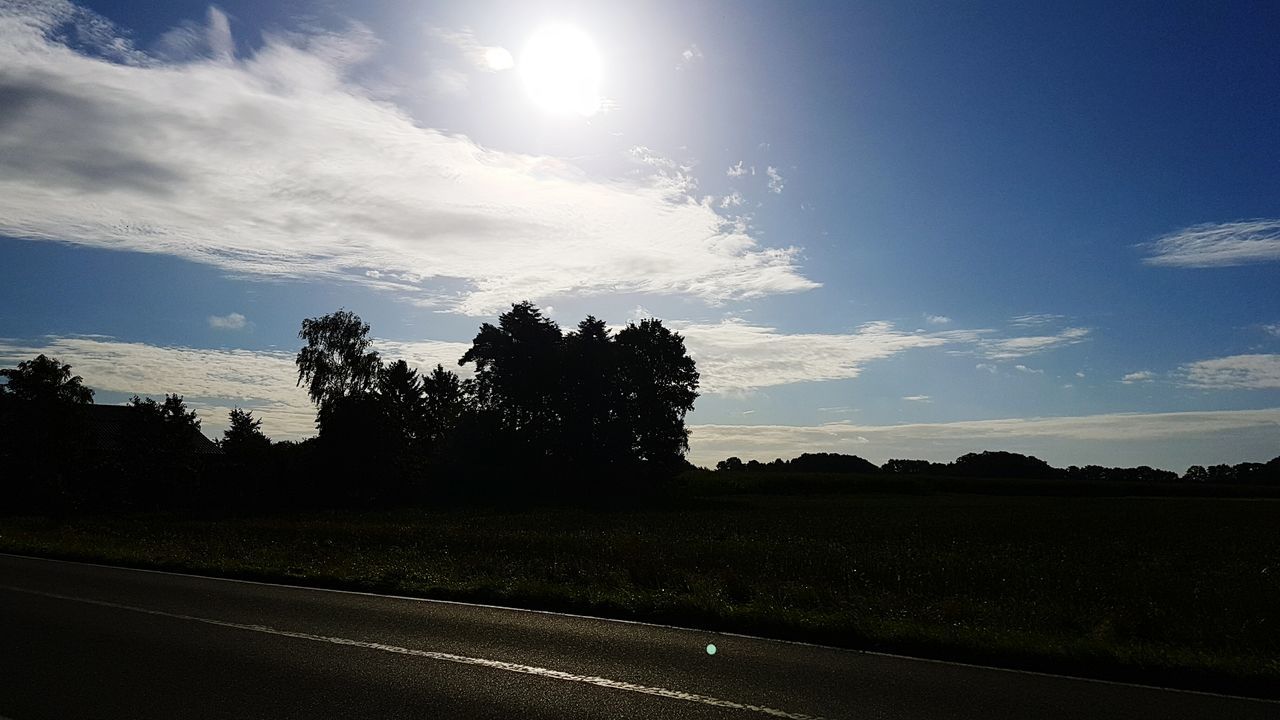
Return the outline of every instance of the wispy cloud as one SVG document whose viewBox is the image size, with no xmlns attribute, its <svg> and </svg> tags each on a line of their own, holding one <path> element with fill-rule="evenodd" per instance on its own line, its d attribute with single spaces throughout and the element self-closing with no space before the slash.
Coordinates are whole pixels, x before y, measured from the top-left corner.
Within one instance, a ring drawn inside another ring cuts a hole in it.
<svg viewBox="0 0 1280 720">
<path fill-rule="evenodd" d="M 1173 232 L 1145 245 L 1150 254 L 1143 262 L 1150 265 L 1196 268 L 1239 265 L 1280 260 L 1280 219 L 1257 219 L 1237 222 L 1201 224 Z"/>
<path fill-rule="evenodd" d="M 942 315 L 936 315 L 924 314 L 925 321 L 931 324 L 940 325 L 950 324 L 952 320 L 950 317 Z"/>
<path fill-rule="evenodd" d="M 489 72 L 500 72 L 514 67 L 514 60 L 512 55 L 505 47 L 485 45 L 478 41 L 472 29 L 468 27 L 452 30 L 432 27 L 428 29 L 428 36 L 453 48 L 476 69 Z"/>
<path fill-rule="evenodd" d="M 1125 384 L 1134 384 L 1148 382 L 1152 381 L 1156 376 L 1152 371 L 1146 370 L 1127 373 L 1121 378 L 1121 382 Z"/>
<path fill-rule="evenodd" d="M 1070 417 L 1026 418 L 877 426 L 838 421 L 815 426 L 698 424 L 691 427 L 691 460 L 705 466 L 732 454 L 745 458 L 793 457 L 803 452 L 853 452 L 881 462 L 895 456 L 946 461 L 970 451 L 1002 448 L 1034 453 L 1058 463 L 1110 462 L 1133 464 L 1134 442 L 1153 449 L 1162 442 L 1197 451 L 1189 442 L 1202 441 L 1205 447 L 1220 447 L 1222 438 L 1231 438 L 1234 453 L 1244 446 L 1264 459 L 1274 456 L 1274 434 L 1280 430 L 1280 409 L 1165 413 L 1121 413 Z M 1062 458 L 1070 447 L 1075 459 Z M 1178 462 L 1205 461 L 1191 457 Z M 1090 453 L 1085 458 L 1077 457 L 1083 451 Z"/>
<path fill-rule="evenodd" d="M 835 334 L 798 333 L 789 335 L 771 327 L 753 325 L 741 319 L 730 319 L 714 324 L 672 323 L 683 335 L 702 376 L 703 391 L 709 393 L 741 393 L 765 387 L 794 383 L 857 378 L 866 364 L 915 348 L 937 347 L 948 343 L 947 339 L 933 335 L 903 331 L 886 322 L 867 323 L 851 333 Z"/>
<path fill-rule="evenodd" d="M 719 204 L 722 209 L 742 206 L 745 197 L 739 192 L 735 190 L 722 198 Z"/>
<path fill-rule="evenodd" d="M 1199 388 L 1228 390 L 1239 389 L 1280 389 L 1280 354 L 1244 354 L 1200 361 L 1181 366 L 1179 373 L 1184 384 Z"/>
<path fill-rule="evenodd" d="M 991 360 L 1006 360 L 1015 359 L 1084 342 L 1088 339 L 1091 330 L 1081 327 L 1069 327 L 1055 333 L 1007 338 L 987 338 L 979 341 L 979 352 Z"/>
<path fill-rule="evenodd" d="M 1024 374 L 1040 375 L 1044 375 L 1044 370 L 1032 368 L 1022 364 L 1018 364 L 1014 366 L 1015 370 Z"/>
<path fill-rule="evenodd" d="M 901 399 L 908 402 L 925 403 L 931 403 L 932 401 L 930 396 L 926 395 L 912 395 L 910 396 L 903 396 Z"/>
<path fill-rule="evenodd" d="M 208 316 L 208 323 L 211 328 L 223 330 L 239 330 L 243 329 L 247 326 L 248 322 L 245 316 L 239 313 L 233 312 L 224 316 Z"/>
<path fill-rule="evenodd" d="M 422 127 L 409 114 L 358 85 L 356 69 L 377 41 L 360 27 L 345 34 L 268 36 L 252 55 L 224 61 L 169 62 L 139 53 L 104 21 L 83 32 L 97 43 L 94 53 L 66 45 L 66 21 L 85 17 L 23 4 L 0 19 L 0 102 L 7 110 L 0 141 L 7 148 L 0 188 L 0 234 L 105 248 L 169 254 L 249 275 L 341 279 L 382 288 L 427 304 L 476 315 L 487 315 L 515 299 L 625 292 L 688 295 L 713 303 L 816 288 L 797 268 L 797 248 L 761 246 L 748 229 L 719 215 L 714 205 L 685 195 L 659 172 L 634 180 L 594 180 L 565 160 L 489 150 L 462 136 Z M 369 270 L 418 280 L 389 283 L 365 274 Z"/>
<path fill-rule="evenodd" d="M 773 193 L 778 194 L 782 193 L 785 184 L 783 178 L 777 168 L 769 165 L 766 169 L 768 177 L 768 189 Z"/>
<path fill-rule="evenodd" d="M 1011 327 L 1022 328 L 1037 327 L 1057 323 L 1065 319 L 1062 315 L 1047 313 L 1035 313 L 1015 316 L 1008 321 Z"/>
<path fill-rule="evenodd" d="M 744 167 L 744 161 L 740 161 L 733 165 L 726 171 L 726 175 L 731 178 L 735 178 L 743 176 L 749 173 L 754 175 L 754 168 L 748 168 Z"/>
</svg>

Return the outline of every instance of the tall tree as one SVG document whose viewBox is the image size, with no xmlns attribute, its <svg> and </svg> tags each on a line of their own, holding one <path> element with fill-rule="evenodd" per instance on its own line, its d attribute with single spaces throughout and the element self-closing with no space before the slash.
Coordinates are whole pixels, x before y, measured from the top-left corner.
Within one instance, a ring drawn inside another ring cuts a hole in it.
<svg viewBox="0 0 1280 720">
<path fill-rule="evenodd" d="M 630 458 L 618 364 L 618 349 L 605 322 L 589 315 L 571 332 L 565 336 L 561 382 L 563 425 L 563 447 L 569 461 L 593 466 L 627 462 Z"/>
<path fill-rule="evenodd" d="M 500 316 L 498 327 L 485 323 L 474 339 L 472 346 L 459 361 L 459 365 L 474 362 L 476 366 L 475 384 L 477 401 L 480 409 L 498 418 L 499 424 L 519 442 L 540 455 L 549 453 L 554 444 L 553 438 L 560 425 L 559 379 L 563 337 L 557 324 L 544 316 L 531 302 L 514 304 L 511 310 Z"/>
<path fill-rule="evenodd" d="M 421 378 L 416 370 L 410 368 L 404 360 L 398 360 L 383 367 L 379 373 L 378 384 L 378 393 L 386 414 L 389 427 L 401 441 L 402 451 L 418 446 L 424 435 L 427 410 Z"/>
<path fill-rule="evenodd" d="M 646 319 L 637 324 L 633 323 L 618 333 L 620 379 L 632 449 L 638 458 L 658 465 L 673 465 L 679 462 L 688 448 L 688 432 L 684 424 L 685 414 L 694 408 L 699 378 L 694 360 L 688 355 L 682 337 L 666 328 L 656 319 Z"/>
<path fill-rule="evenodd" d="M 333 313 L 316 318 L 304 319 L 298 337 L 307 343 L 297 354 L 298 385 L 306 384 L 309 395 L 323 415 L 332 404 L 342 398 L 374 391 L 379 375 L 380 359 L 377 353 L 371 350 L 370 327 L 354 313 L 340 309 Z"/>
<path fill-rule="evenodd" d="M 6 381 L 0 388 L 0 395 L 17 400 L 51 402 L 71 404 L 92 404 L 94 391 L 84 385 L 81 376 L 71 374 L 71 366 L 41 354 L 32 360 L 20 362 L 16 368 L 0 370 L 0 374 Z"/>
<path fill-rule="evenodd" d="M 458 375 L 438 364 L 430 374 L 421 379 L 424 402 L 424 414 L 423 439 L 429 447 L 437 447 L 457 429 L 467 408 L 469 394 L 467 386 L 459 379 Z"/>
</svg>

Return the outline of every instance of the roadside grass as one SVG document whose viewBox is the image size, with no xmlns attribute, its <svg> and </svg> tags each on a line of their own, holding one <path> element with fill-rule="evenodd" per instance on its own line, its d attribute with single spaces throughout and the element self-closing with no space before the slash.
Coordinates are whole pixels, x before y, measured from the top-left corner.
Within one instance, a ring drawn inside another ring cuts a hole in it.
<svg viewBox="0 0 1280 720">
<path fill-rule="evenodd" d="M 755 493 L 697 497 L 624 509 L 549 506 L 524 509 L 477 507 L 330 512 L 207 519 L 162 515 L 0 518 L 0 550 L 246 578 L 492 603 L 670 623 L 844 646 L 1112 678 L 1276 696 L 1280 687 L 1280 500 L 1266 499 L 1147 497 L 1045 497 L 1022 494 L 963 494 L 927 488 L 900 495 L 869 488 L 772 494 Z"/>
</svg>

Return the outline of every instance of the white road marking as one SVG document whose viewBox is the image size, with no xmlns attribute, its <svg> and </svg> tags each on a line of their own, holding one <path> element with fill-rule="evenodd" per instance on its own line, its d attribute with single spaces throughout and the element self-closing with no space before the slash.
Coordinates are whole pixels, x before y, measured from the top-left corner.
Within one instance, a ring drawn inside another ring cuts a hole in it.
<svg viewBox="0 0 1280 720">
<path fill-rule="evenodd" d="M 637 684 L 595 676 L 583 675 L 534 666 L 436 651 L 422 650 L 359 640 L 284 630 L 262 625 L 244 624 L 210 618 L 174 613 L 105 601 L 58 594 L 0 584 L 0 589 L 16 592 L 163 617 L 285 637 L 375 650 L 397 654 L 494 669 L 680 700 L 729 709 L 754 712 L 787 720 L 828 720 L 819 716 L 785 711 L 765 706 L 736 702 L 699 694 L 664 688 Z"/>
</svg>

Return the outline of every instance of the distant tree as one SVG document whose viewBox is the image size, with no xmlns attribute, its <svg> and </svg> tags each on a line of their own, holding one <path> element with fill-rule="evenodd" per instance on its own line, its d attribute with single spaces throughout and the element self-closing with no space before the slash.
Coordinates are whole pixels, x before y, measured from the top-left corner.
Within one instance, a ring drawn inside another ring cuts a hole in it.
<svg viewBox="0 0 1280 720">
<path fill-rule="evenodd" d="M 1063 473 L 1039 458 L 1005 451 L 984 451 L 980 453 L 968 453 L 958 458 L 950 466 L 955 474 L 979 477 L 1004 478 L 1045 479 L 1060 477 Z"/>
<path fill-rule="evenodd" d="M 199 431 L 201 424 L 196 411 L 186 408 L 183 396 L 175 394 L 166 394 L 164 402 L 158 402 L 150 397 L 142 398 L 134 394 L 127 404 L 133 409 L 137 432 L 148 440 L 160 440 L 166 449 L 175 444 L 183 445 L 188 443 L 193 433 Z"/>
<path fill-rule="evenodd" d="M 738 457 L 732 456 L 718 462 L 715 469 L 718 471 L 741 471 L 744 467 L 744 462 Z"/>
<path fill-rule="evenodd" d="M 237 407 L 231 410 L 229 414 L 229 426 L 224 432 L 220 447 L 229 455 L 242 457 L 259 454 L 270 448 L 271 440 L 260 430 L 261 420 L 254 418 L 251 411 L 247 411 Z"/>
<path fill-rule="evenodd" d="M 321 411 L 321 420 L 327 409 L 340 398 L 372 392 L 375 388 L 379 377 L 380 359 L 377 353 L 371 350 L 370 328 L 354 313 L 341 309 L 333 313 L 316 318 L 304 319 L 298 337 L 307 343 L 297 354 L 298 386 L 306 384 L 309 396 Z"/>
<path fill-rule="evenodd" d="M 879 468 L 883 472 L 897 474 L 924 474 L 932 472 L 945 471 L 946 466 L 925 460 L 901 459 L 890 459 Z"/>
<path fill-rule="evenodd" d="M 688 448 L 688 432 L 684 424 L 685 414 L 692 410 L 698 394 L 699 375 L 694 360 L 688 355 L 682 337 L 666 328 L 656 319 L 645 319 L 638 324 L 632 323 L 618 333 L 616 341 L 619 352 L 619 376 L 631 448 L 638 458 L 657 465 L 677 466 Z"/>
<path fill-rule="evenodd" d="M 786 470 L 798 472 L 852 473 L 878 473 L 880 468 L 860 456 L 835 453 L 805 453 L 785 464 Z"/>
<path fill-rule="evenodd" d="M 0 375 L 6 382 L 0 386 L 0 395 L 21 401 L 53 402 L 69 404 L 92 404 L 94 391 L 83 385 L 82 378 L 71 373 L 71 366 L 41 354 L 32 360 L 20 362 L 16 368 L 0 370 Z"/>
</svg>

